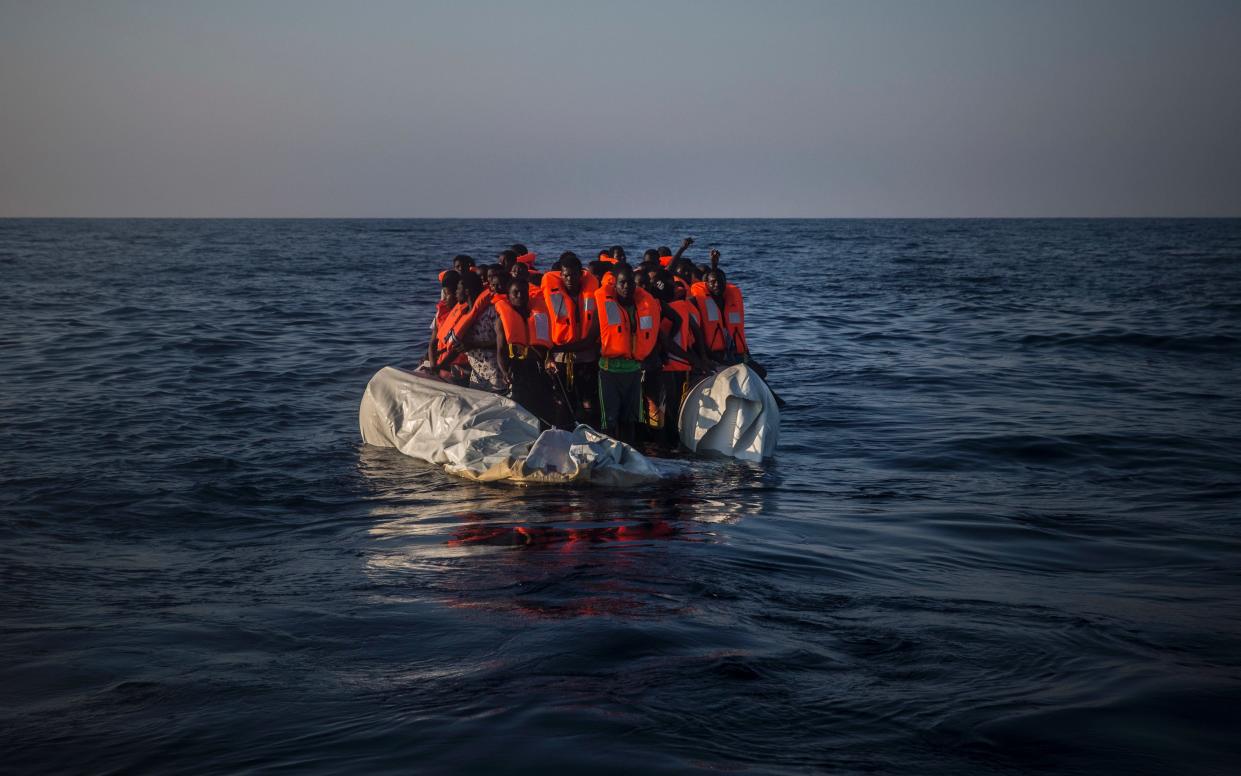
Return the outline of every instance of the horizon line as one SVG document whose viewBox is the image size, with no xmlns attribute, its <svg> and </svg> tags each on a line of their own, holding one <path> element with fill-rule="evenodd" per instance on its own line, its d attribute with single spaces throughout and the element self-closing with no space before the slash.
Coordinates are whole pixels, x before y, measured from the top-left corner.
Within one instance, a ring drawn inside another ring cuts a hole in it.
<svg viewBox="0 0 1241 776">
<path fill-rule="evenodd" d="M 207 220 L 300 221 L 331 220 L 336 221 L 375 221 L 382 220 L 405 221 L 478 221 L 499 220 L 522 221 L 552 220 L 569 221 L 755 221 L 759 220 L 782 221 L 862 220 L 975 220 L 980 221 L 997 220 L 1230 220 L 1241 219 L 1241 213 L 1231 215 L 1060 215 L 1038 216 L 1019 215 L 1009 216 L 161 216 L 99 216 L 95 215 L 51 216 L 0 215 L 0 221 L 31 220 Z"/>
</svg>

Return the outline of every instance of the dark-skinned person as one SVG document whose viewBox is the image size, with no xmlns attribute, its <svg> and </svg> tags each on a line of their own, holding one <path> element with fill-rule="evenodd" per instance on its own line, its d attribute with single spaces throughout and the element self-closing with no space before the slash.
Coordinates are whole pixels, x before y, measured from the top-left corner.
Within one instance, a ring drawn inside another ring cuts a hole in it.
<svg viewBox="0 0 1241 776">
<path fill-rule="evenodd" d="M 501 378 L 509 386 L 511 398 L 536 416 L 542 425 L 560 425 L 560 415 L 567 413 L 568 406 L 555 395 L 544 365 L 551 345 L 549 316 L 540 293 L 533 300 L 529 294 L 529 285 L 514 278 L 509 286 L 507 296 L 496 300 L 495 305 L 498 319 L 495 325 L 496 339 L 496 354 Z"/>
<path fill-rule="evenodd" d="M 482 273 L 487 287 L 494 295 L 504 295 L 507 291 L 508 275 L 505 271 L 503 266 L 499 264 L 486 265 Z"/>
<path fill-rule="evenodd" d="M 432 363 L 437 373 L 459 385 L 465 386 L 473 383 L 473 363 L 469 357 L 470 345 L 476 349 L 490 346 L 494 351 L 494 340 L 488 338 L 480 342 L 474 337 L 475 326 L 492 307 L 493 294 L 483 285 L 481 277 L 476 272 L 467 272 L 458 282 L 456 297 L 458 303 L 440 325 L 432 347 L 434 351 Z M 489 379 L 488 384 L 495 383 L 494 379 Z M 479 383 L 484 381 L 481 375 Z"/>
<path fill-rule="evenodd" d="M 670 268 L 676 288 L 676 295 L 678 299 L 685 300 L 689 298 L 690 294 L 690 289 L 694 282 L 694 267 L 691 261 L 687 259 L 679 259 L 671 264 Z"/>
<path fill-rule="evenodd" d="M 523 244 L 516 243 L 508 248 L 516 254 L 516 261 L 524 264 L 528 267 L 532 281 L 536 286 L 540 282 L 542 273 L 535 268 L 536 254 L 532 252 Z"/>
<path fill-rule="evenodd" d="M 712 267 L 707 272 L 703 281 L 691 286 L 691 297 L 698 308 L 705 339 L 704 344 L 709 357 L 718 363 L 730 365 L 744 362 L 748 353 L 745 334 L 745 318 L 743 297 L 738 287 L 728 282 L 724 271 L 718 267 L 719 251 L 711 250 Z"/>
<path fill-rule="evenodd" d="M 470 256 L 463 254 L 459 254 L 453 257 L 450 269 L 440 271 L 438 274 L 441 283 L 448 272 L 455 272 L 460 275 L 473 270 L 473 260 Z"/>
<path fill-rule="evenodd" d="M 432 329 L 439 324 L 456 303 L 456 287 L 461 275 L 456 270 L 447 270 L 440 273 L 441 294 L 436 306 L 435 320 Z"/>
<path fill-rule="evenodd" d="M 534 299 L 541 296 L 541 289 L 539 285 L 533 281 L 528 265 L 521 263 L 514 263 L 511 269 L 511 279 L 516 282 L 527 283 L 530 298 Z"/>
<path fill-rule="evenodd" d="M 496 258 L 496 263 L 503 267 L 506 274 L 511 275 L 513 266 L 517 261 L 517 254 L 509 248 L 500 252 Z"/>
<path fill-rule="evenodd" d="M 648 370 L 644 377 L 644 392 L 647 403 L 647 424 L 654 433 L 655 441 L 666 448 L 675 449 L 679 443 L 679 411 L 688 387 L 688 378 L 691 370 L 702 372 L 710 368 L 702 347 L 702 331 L 697 320 L 698 314 L 693 303 L 676 299 L 676 287 L 672 275 L 666 270 L 661 270 L 653 279 L 651 292 L 661 304 L 660 347 L 662 354 L 662 368 Z"/>
<path fill-rule="evenodd" d="M 605 432 L 622 441 L 632 444 L 636 441 L 636 429 L 642 410 L 642 363 L 654 353 L 658 340 L 660 309 L 658 301 L 648 293 L 636 287 L 633 270 L 627 265 L 620 265 L 614 270 L 615 282 L 609 285 L 602 285 L 595 293 L 598 316 L 590 334 L 600 342 L 599 374 L 600 410 Z"/>
<path fill-rule="evenodd" d="M 435 345 L 440 325 L 457 304 L 456 294 L 460 276 L 455 270 L 447 270 L 439 273 L 440 283 L 440 298 L 436 304 L 435 314 L 430 325 L 430 336 L 427 355 L 427 365 L 432 366 L 436 363 Z"/>
<path fill-rule="evenodd" d="M 595 293 L 600 285 L 594 275 L 582 269 L 580 259 L 572 252 L 564 252 L 558 262 L 560 271 L 544 273 L 541 287 L 551 320 L 552 360 L 549 370 L 570 401 L 576 421 L 599 429 L 601 425 L 598 410 L 598 338 L 590 336 L 595 323 L 597 308 Z"/>
<path fill-rule="evenodd" d="M 684 253 L 693 243 L 692 237 L 685 237 L 675 254 L 666 246 L 662 246 L 658 249 L 659 261 L 662 267 L 669 268 L 679 261 Z"/>
</svg>

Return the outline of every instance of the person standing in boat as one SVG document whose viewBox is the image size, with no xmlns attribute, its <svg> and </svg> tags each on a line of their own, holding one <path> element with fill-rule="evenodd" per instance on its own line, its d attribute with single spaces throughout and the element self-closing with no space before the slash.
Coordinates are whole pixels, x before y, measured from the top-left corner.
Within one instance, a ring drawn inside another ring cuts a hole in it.
<svg viewBox="0 0 1241 776">
<path fill-rule="evenodd" d="M 589 337 L 597 312 L 595 293 L 599 284 L 594 275 L 582 268 L 580 260 L 573 251 L 561 254 L 559 272 L 544 273 L 542 280 L 542 291 L 551 318 L 552 358 L 549 370 L 571 403 L 575 420 L 597 429 L 601 427 L 598 409 L 598 339 Z"/>
<path fill-rule="evenodd" d="M 458 286 L 459 307 L 462 311 L 451 327 L 451 333 L 444 338 L 443 348 L 450 348 L 449 353 L 464 353 L 469 366 L 468 387 L 494 392 L 502 391 L 505 385 L 501 378 L 496 356 L 495 327 L 497 316 L 493 303 L 496 296 L 489 288 L 484 287 L 481 276 L 469 271 L 461 279 Z"/>
<path fill-rule="evenodd" d="M 647 422 L 657 442 L 666 448 L 675 449 L 679 444 L 679 412 L 688 388 L 688 378 L 691 370 L 704 371 L 709 369 L 709 362 L 702 347 L 703 333 L 698 321 L 698 314 L 693 304 L 676 297 L 677 286 L 671 273 L 662 268 L 655 274 L 651 284 L 651 294 L 659 301 L 661 308 L 660 339 L 660 364 L 648 366 L 643 379 L 644 396 L 647 408 Z"/>
<path fill-rule="evenodd" d="M 551 331 L 550 318 L 540 293 L 532 300 L 527 282 L 514 277 L 510 283 L 506 297 L 496 299 L 495 304 L 497 319 L 494 329 L 496 334 L 496 354 L 501 379 L 510 387 L 510 398 L 530 411 L 545 423 L 558 425 L 557 404 L 544 370 L 544 363 L 551 346 Z"/>
<path fill-rule="evenodd" d="M 605 432 L 629 444 L 636 442 L 636 425 L 640 421 L 642 396 L 642 363 L 655 351 L 660 323 L 660 309 L 658 301 L 648 293 L 636 287 L 633 269 L 621 263 L 614 271 L 615 282 L 601 286 L 595 293 L 598 317 L 592 325 L 591 337 L 600 343 L 599 373 L 600 409 Z"/>
<path fill-rule="evenodd" d="M 705 273 L 704 280 L 693 284 L 690 289 L 691 297 L 698 309 L 705 338 L 704 345 L 710 357 L 719 363 L 729 365 L 745 362 L 748 354 L 745 332 L 744 302 L 739 288 L 728 282 L 724 272 L 719 266 L 720 252 L 714 249 L 710 252 L 711 268 Z"/>
<path fill-rule="evenodd" d="M 463 313 L 458 307 L 457 292 L 461 275 L 453 269 L 439 273 L 439 300 L 436 304 L 436 314 L 431 323 L 431 339 L 427 344 L 427 359 L 422 368 L 445 379 L 452 379 L 452 367 L 458 365 L 460 375 L 470 367 L 463 354 L 454 354 L 455 358 L 449 358 L 447 351 L 450 340 L 447 335 Z"/>
</svg>

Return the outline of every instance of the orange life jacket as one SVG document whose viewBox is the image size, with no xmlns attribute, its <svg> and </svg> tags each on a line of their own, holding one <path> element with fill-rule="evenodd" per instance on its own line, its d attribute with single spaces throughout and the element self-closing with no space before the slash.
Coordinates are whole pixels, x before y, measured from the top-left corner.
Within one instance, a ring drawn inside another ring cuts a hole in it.
<svg viewBox="0 0 1241 776">
<path fill-rule="evenodd" d="M 606 252 L 601 252 L 599 255 L 598 260 L 606 263 L 610 263 L 614 264 L 618 262 L 618 259 L 612 257 Z"/>
<path fill-rule="evenodd" d="M 724 292 L 724 309 L 720 310 L 715 300 L 707 291 L 705 282 L 695 282 L 689 291 L 699 310 L 701 325 L 706 339 L 704 345 L 709 352 L 716 353 L 727 352 L 731 348 L 733 352 L 740 355 L 748 353 L 744 330 L 744 304 L 740 290 L 729 282 Z"/>
<path fill-rule="evenodd" d="M 670 256 L 663 256 L 659 257 L 659 261 L 662 267 L 666 268 L 670 266 L 673 260 L 674 256 L 668 255 Z"/>
<path fill-rule="evenodd" d="M 437 328 L 450 313 L 455 305 L 449 305 L 442 299 L 436 302 L 435 324 Z"/>
<path fill-rule="evenodd" d="M 465 339 L 479 315 L 493 303 L 494 294 L 489 290 L 483 290 L 470 307 L 460 303 L 453 309 L 437 329 L 437 351 L 441 358 L 455 344 L 463 344 Z"/>
<path fill-rule="evenodd" d="M 516 258 L 516 261 L 527 264 L 532 271 L 534 269 L 536 254 L 533 252 L 529 252 Z"/>
<path fill-rule="evenodd" d="M 601 356 L 608 358 L 624 358 L 642 361 L 651 353 L 656 343 L 660 324 L 659 303 L 648 293 L 640 288 L 634 288 L 633 297 L 636 327 L 631 324 L 630 316 L 617 301 L 614 284 L 601 286 L 595 293 L 600 325 Z"/>
<path fill-rule="evenodd" d="M 542 281 L 542 290 L 551 321 L 551 342 L 556 345 L 565 345 L 584 338 L 596 316 L 596 300 L 594 294 L 598 287 L 598 282 L 589 271 L 582 270 L 579 294 L 576 304 L 564 288 L 563 280 L 560 274 L 551 272 L 544 274 Z"/>
<path fill-rule="evenodd" d="M 669 304 L 681 317 L 680 328 L 673 335 L 674 342 L 688 353 L 694 344 L 694 336 L 690 321 L 699 322 L 699 314 L 694 304 L 683 300 L 677 300 Z M 668 352 L 668 357 L 662 371 L 690 371 L 691 367 L 688 361 Z M 671 329 L 671 320 L 664 320 L 661 324 L 661 330 L 668 333 Z"/>
<path fill-rule="evenodd" d="M 540 347 L 547 348 L 551 346 L 549 317 L 541 295 L 528 299 L 528 317 L 524 317 L 508 303 L 506 298 L 496 298 L 495 307 L 502 325 L 510 358 L 526 358 L 530 347 Z"/>
</svg>

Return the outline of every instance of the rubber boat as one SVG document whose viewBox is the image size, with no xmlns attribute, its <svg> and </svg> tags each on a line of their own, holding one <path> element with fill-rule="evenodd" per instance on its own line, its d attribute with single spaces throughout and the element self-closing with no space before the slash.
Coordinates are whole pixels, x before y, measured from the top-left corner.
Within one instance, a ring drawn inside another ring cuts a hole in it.
<svg viewBox="0 0 1241 776">
<path fill-rule="evenodd" d="M 505 481 L 523 484 L 548 483 L 586 483 L 606 485 L 628 485 L 656 480 L 684 472 L 685 462 L 647 457 L 631 447 L 581 424 L 572 431 L 553 429 L 540 431 L 538 418 L 505 396 L 459 386 L 428 376 L 388 366 L 376 373 L 366 387 L 359 409 L 359 426 L 364 443 L 393 448 L 418 460 L 441 466 L 448 473 L 475 481 Z M 744 365 L 730 366 L 698 383 L 689 393 L 680 413 L 681 440 L 690 452 L 759 462 L 773 453 L 779 437 L 779 413 L 774 396 L 757 374 Z"/>
</svg>

